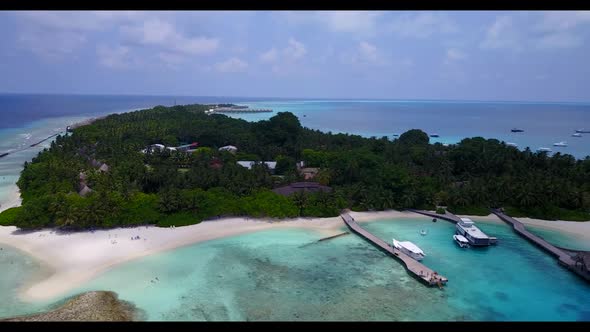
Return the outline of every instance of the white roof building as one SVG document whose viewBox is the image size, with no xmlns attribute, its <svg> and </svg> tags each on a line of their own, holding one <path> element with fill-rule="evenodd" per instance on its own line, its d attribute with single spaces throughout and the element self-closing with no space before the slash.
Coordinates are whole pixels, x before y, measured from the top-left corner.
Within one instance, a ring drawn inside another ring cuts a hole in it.
<svg viewBox="0 0 590 332">
<path fill-rule="evenodd" d="M 247 169 L 251 169 L 256 163 L 255 161 L 238 161 L 237 163 L 241 166 L 247 168 Z M 276 162 L 274 161 L 265 161 L 264 163 L 270 170 L 274 170 L 276 167 Z"/>
<path fill-rule="evenodd" d="M 228 145 L 226 146 L 221 147 L 217 150 L 222 151 L 227 151 L 234 152 L 238 150 L 238 148 L 232 145 Z"/>
</svg>

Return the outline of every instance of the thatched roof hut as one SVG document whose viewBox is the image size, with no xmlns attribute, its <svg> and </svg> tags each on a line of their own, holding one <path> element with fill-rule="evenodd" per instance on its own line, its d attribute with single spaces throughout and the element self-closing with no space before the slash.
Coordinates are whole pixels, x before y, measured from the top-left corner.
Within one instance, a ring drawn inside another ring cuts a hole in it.
<svg viewBox="0 0 590 332">
<path fill-rule="evenodd" d="M 109 167 L 106 163 L 104 163 L 99 167 L 99 171 L 104 172 L 108 172 L 110 168 Z"/>
<path fill-rule="evenodd" d="M 92 191 L 92 189 L 88 187 L 88 186 L 84 184 L 81 189 L 78 193 L 80 196 L 84 197 L 91 193 Z"/>
</svg>

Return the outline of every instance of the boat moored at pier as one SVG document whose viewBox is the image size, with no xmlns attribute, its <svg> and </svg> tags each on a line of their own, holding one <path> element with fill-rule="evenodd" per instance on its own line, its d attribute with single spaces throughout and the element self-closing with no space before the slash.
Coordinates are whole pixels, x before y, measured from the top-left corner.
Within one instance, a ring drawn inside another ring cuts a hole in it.
<svg viewBox="0 0 590 332">
<path fill-rule="evenodd" d="M 424 252 L 417 246 L 413 243 L 408 241 L 398 241 L 395 239 L 393 239 L 393 247 L 399 250 L 414 259 L 418 261 L 421 261 L 425 256 Z"/>
<path fill-rule="evenodd" d="M 496 243 L 496 239 L 487 235 L 479 229 L 471 219 L 467 218 L 459 218 L 462 220 L 456 224 L 456 234 L 460 235 L 466 239 L 471 246 L 487 246 Z"/>
<path fill-rule="evenodd" d="M 471 245 L 469 245 L 469 242 L 464 236 L 456 234 L 452 236 L 454 240 L 461 248 L 467 248 Z"/>
</svg>

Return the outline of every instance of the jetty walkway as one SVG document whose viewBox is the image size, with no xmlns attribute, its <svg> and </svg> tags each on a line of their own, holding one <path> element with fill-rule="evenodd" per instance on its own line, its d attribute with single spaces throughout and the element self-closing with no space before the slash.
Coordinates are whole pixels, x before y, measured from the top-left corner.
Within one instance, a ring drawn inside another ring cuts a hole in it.
<svg viewBox="0 0 590 332">
<path fill-rule="evenodd" d="M 461 218 L 453 214 L 446 212 L 443 214 L 434 213 L 429 211 L 420 210 L 412 209 L 405 209 L 408 211 L 424 215 L 431 217 L 445 220 L 450 222 L 456 224 L 459 222 L 461 222 Z"/>
<path fill-rule="evenodd" d="M 442 288 L 442 285 L 447 283 L 448 279 L 419 262 L 375 236 L 364 229 L 352 218 L 348 212 L 344 212 L 341 216 L 344 222 L 352 231 L 365 239 L 403 264 L 407 271 L 414 277 L 429 286 L 433 286 L 437 285 Z"/>
<path fill-rule="evenodd" d="M 590 252 L 565 249 L 559 248 L 551 244 L 542 238 L 529 232 L 521 222 L 503 213 L 497 209 L 492 209 L 491 211 L 502 220 L 512 226 L 515 232 L 547 252 L 558 258 L 558 263 L 563 266 L 574 272 L 586 280 L 590 282 L 590 266 L 588 263 L 590 255 Z"/>
<path fill-rule="evenodd" d="M 0 152 L 0 158 L 2 158 L 12 154 L 26 150 L 32 147 L 35 147 L 42 143 L 63 133 L 67 133 L 67 130 L 63 130 L 61 131 L 53 134 L 35 143 L 29 145 L 29 146 L 22 148 L 13 150 L 9 152 Z M 108 116 L 100 116 L 102 117 L 93 118 L 85 120 L 75 123 L 70 126 L 69 126 L 72 130 L 73 129 L 86 125 L 90 124 L 97 120 L 106 118 Z"/>
</svg>

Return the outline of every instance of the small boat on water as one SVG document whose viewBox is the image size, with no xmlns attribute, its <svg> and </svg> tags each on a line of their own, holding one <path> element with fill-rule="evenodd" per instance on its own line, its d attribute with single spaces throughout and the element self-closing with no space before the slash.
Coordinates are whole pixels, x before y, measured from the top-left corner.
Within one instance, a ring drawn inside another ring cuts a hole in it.
<svg viewBox="0 0 590 332">
<path fill-rule="evenodd" d="M 524 132 L 524 130 L 522 129 L 517 128 L 513 128 L 512 130 L 511 128 L 511 132 Z"/>
<path fill-rule="evenodd" d="M 439 134 L 435 133 L 431 134 L 430 133 L 430 137 L 439 137 Z"/>
<path fill-rule="evenodd" d="M 487 246 L 494 243 L 498 240 L 490 237 L 479 229 L 471 219 L 467 218 L 459 218 L 462 220 L 456 224 L 456 234 L 461 235 L 466 239 L 471 246 Z"/>
<path fill-rule="evenodd" d="M 454 234 L 456 235 L 453 235 L 453 238 L 458 245 L 462 248 L 467 248 L 471 245 L 469 245 L 469 241 L 463 236 L 458 234 Z"/>
<path fill-rule="evenodd" d="M 423 236 L 427 235 L 427 231 L 423 229 L 423 230 L 420 231 L 420 234 Z"/>
<path fill-rule="evenodd" d="M 567 143 L 568 142 L 562 141 L 560 142 L 554 143 L 553 146 L 560 147 L 566 147 L 568 146 Z"/>
<path fill-rule="evenodd" d="M 418 261 L 421 261 L 425 256 L 424 252 L 417 246 L 413 243 L 408 241 L 398 241 L 394 239 L 393 240 L 393 247 L 399 250 L 405 254 Z"/>
<path fill-rule="evenodd" d="M 437 222 L 437 220 L 438 219 L 434 218 L 433 217 L 432 222 Z"/>
<path fill-rule="evenodd" d="M 576 133 L 590 133 L 590 130 L 581 129 L 578 129 L 577 131 L 576 129 Z"/>
<path fill-rule="evenodd" d="M 582 137 L 582 134 L 580 133 L 575 133 L 570 136 L 574 137 Z"/>
<path fill-rule="evenodd" d="M 509 146 L 513 147 L 517 147 L 519 146 L 515 143 L 511 142 L 507 142 L 506 145 Z"/>
<path fill-rule="evenodd" d="M 553 151 L 549 148 L 543 147 L 538 148 L 536 151 L 539 152 L 549 152 Z"/>
</svg>

